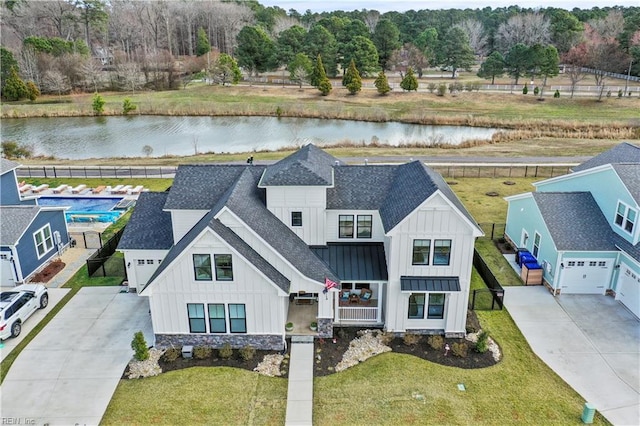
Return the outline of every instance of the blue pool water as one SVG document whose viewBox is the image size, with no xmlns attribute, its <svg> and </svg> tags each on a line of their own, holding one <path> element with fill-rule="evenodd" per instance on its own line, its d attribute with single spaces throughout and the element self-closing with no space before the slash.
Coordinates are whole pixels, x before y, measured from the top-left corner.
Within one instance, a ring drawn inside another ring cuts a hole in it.
<svg viewBox="0 0 640 426">
<path fill-rule="evenodd" d="M 123 198 L 86 198 L 80 197 L 39 197 L 37 203 L 41 206 L 70 207 L 65 213 L 67 222 L 112 222 L 116 221 L 123 211 L 113 209 Z"/>
</svg>

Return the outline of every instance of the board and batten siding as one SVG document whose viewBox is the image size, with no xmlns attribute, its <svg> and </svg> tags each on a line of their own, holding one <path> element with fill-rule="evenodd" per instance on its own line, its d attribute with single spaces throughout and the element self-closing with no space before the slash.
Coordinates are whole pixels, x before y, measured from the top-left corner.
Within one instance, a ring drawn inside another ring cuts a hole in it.
<svg viewBox="0 0 640 426">
<path fill-rule="evenodd" d="M 460 213 L 451 207 L 439 194 L 425 202 L 402 222 L 389 232 L 390 240 L 388 246 L 388 265 L 389 279 L 386 308 L 387 316 L 387 329 L 391 331 L 408 331 L 412 329 L 426 329 L 443 330 L 447 333 L 465 333 L 465 327 L 475 238 L 473 226 L 463 219 Z M 409 293 L 401 293 L 400 276 L 413 276 L 436 277 L 441 276 L 458 277 L 462 291 L 446 293 L 444 319 L 408 319 L 408 311 Z M 443 266 L 428 265 L 424 266 L 412 265 L 413 239 L 432 239 L 431 256 L 433 255 L 433 239 L 448 239 L 452 240 L 450 264 Z"/>
<path fill-rule="evenodd" d="M 127 277 L 130 288 L 135 288 L 139 293 L 146 284 L 167 254 L 168 250 L 122 250 L 124 257 L 127 270 Z M 139 261 L 144 261 L 141 265 Z"/>
<path fill-rule="evenodd" d="M 346 243 L 351 242 L 383 242 L 385 238 L 384 230 L 378 210 L 326 210 L 326 217 L 327 224 L 326 229 L 326 242 L 333 242 Z M 357 215 L 372 215 L 372 238 L 357 238 Z M 354 219 L 354 238 L 339 238 L 339 215 L 353 215 Z"/>
<path fill-rule="evenodd" d="M 282 334 L 286 318 L 285 302 L 289 299 L 250 264 L 231 249 L 212 232 L 205 232 L 190 248 L 181 254 L 153 284 L 149 299 L 154 331 L 157 334 L 172 334 L 189 333 L 187 303 L 225 303 L 238 303 L 245 304 L 246 314 L 247 334 Z M 214 254 L 232 254 L 233 272 L 233 281 L 215 281 Z M 193 254 L 211 254 L 213 281 L 196 281 L 194 273 Z M 225 312 L 228 320 L 228 309 L 225 305 Z"/>
<path fill-rule="evenodd" d="M 325 236 L 325 219 L 324 214 L 326 203 L 326 187 L 315 187 L 311 186 L 297 187 L 287 186 L 283 187 L 277 186 L 271 186 L 267 188 L 267 207 L 279 220 L 285 224 L 299 237 L 308 245 L 323 245 L 326 243 Z M 302 212 L 302 226 L 292 226 L 291 221 L 291 212 Z"/>
<path fill-rule="evenodd" d="M 175 244 L 194 227 L 209 211 L 204 210 L 170 210 L 173 234 L 173 240 Z"/>
</svg>

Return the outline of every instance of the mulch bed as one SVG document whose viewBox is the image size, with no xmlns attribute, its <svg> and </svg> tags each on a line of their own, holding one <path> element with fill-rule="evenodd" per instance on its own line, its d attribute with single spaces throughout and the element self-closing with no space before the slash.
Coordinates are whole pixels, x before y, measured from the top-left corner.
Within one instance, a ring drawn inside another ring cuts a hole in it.
<svg viewBox="0 0 640 426">
<path fill-rule="evenodd" d="M 443 350 L 434 350 L 427 343 L 427 336 L 423 336 L 416 345 L 406 345 L 402 338 L 394 338 L 389 345 L 393 352 L 408 354 L 421 358 L 425 360 L 443 365 L 467 369 L 488 367 L 497 364 L 490 351 L 481 354 L 474 351 L 474 344 L 464 339 L 443 339 L 451 346 L 455 343 L 465 343 L 468 349 L 466 357 L 457 357 L 450 352 L 446 357 Z M 335 373 L 334 368 L 342 359 L 352 340 L 358 337 L 358 332 L 361 328 L 351 327 L 347 328 L 334 328 L 335 344 L 333 339 L 316 339 L 314 350 L 314 376 L 324 376 Z M 207 367 L 218 367 L 223 366 L 241 368 L 251 371 L 261 362 L 265 355 L 281 353 L 277 351 L 256 351 L 255 357 L 249 361 L 244 361 L 239 355 L 238 351 L 234 349 L 234 355 L 229 359 L 224 359 L 218 356 L 218 352 L 214 349 L 212 357 L 204 359 L 187 359 L 179 358 L 174 361 L 168 362 L 161 357 L 159 363 L 163 372 L 198 366 Z M 479 323 L 474 311 L 468 311 L 467 330 L 473 332 L 479 330 Z M 281 370 L 288 371 L 288 363 L 283 363 Z M 127 378 L 125 370 L 122 378 Z M 291 344 L 288 339 L 287 346 Z"/>
<path fill-rule="evenodd" d="M 65 268 L 65 263 L 59 260 L 51 262 L 41 271 L 32 276 L 29 281 L 31 283 L 47 283 L 58 273 Z"/>
</svg>

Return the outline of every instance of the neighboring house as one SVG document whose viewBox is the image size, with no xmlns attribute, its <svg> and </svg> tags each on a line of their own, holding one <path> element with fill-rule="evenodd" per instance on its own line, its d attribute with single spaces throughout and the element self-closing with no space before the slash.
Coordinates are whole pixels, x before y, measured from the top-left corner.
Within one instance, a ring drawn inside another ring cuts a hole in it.
<svg viewBox="0 0 640 426">
<path fill-rule="evenodd" d="M 640 209 L 640 147 L 627 143 L 623 143 L 610 150 L 574 168 L 572 173 L 535 183 L 536 192 L 521 194 L 505 198 L 509 203 L 505 236 L 516 246 L 528 249 L 542 266 L 544 283 L 556 294 L 611 294 L 636 315 L 640 317 L 640 228 L 638 224 Z"/>
<path fill-rule="evenodd" d="M 68 246 L 69 242 L 68 230 L 64 214 L 64 208 L 37 206 L 35 199 L 21 199 L 15 171 L 19 165 L 14 162 L 0 158 L 0 194 L 1 199 L 0 212 L 0 286 L 12 286 L 24 282 L 37 272 Z"/>
<path fill-rule="evenodd" d="M 236 347 L 250 344 L 258 348 L 280 349 L 284 346 L 285 326 L 290 311 L 297 303 L 311 302 L 312 321 L 318 321 L 318 337 L 331 337 L 335 326 L 378 326 L 392 332 L 438 333 L 453 336 L 464 336 L 475 238 L 483 233 L 440 175 L 417 161 L 400 165 L 346 165 L 311 144 L 270 166 L 246 165 L 181 165 L 169 192 L 142 194 L 117 249 L 124 253 L 130 286 L 149 299 L 156 346 L 203 344 L 219 346 L 227 341 Z"/>
</svg>

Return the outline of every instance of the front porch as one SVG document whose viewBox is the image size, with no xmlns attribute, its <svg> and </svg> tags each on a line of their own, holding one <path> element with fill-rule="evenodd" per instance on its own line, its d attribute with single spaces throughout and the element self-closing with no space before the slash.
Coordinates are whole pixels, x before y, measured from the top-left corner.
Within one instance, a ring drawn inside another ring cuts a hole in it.
<svg viewBox="0 0 640 426">
<path fill-rule="evenodd" d="M 379 305 L 380 299 L 372 299 L 367 302 L 357 301 L 343 301 L 339 299 L 334 322 L 340 325 L 371 325 L 382 324 L 382 307 Z"/>
<path fill-rule="evenodd" d="M 293 324 L 293 330 L 289 331 L 286 331 L 286 336 L 300 335 L 313 336 L 317 336 L 317 331 L 313 331 L 309 328 L 312 322 L 317 322 L 318 308 L 317 304 L 314 300 L 309 303 L 300 303 L 296 299 L 289 302 L 287 321 Z"/>
</svg>

